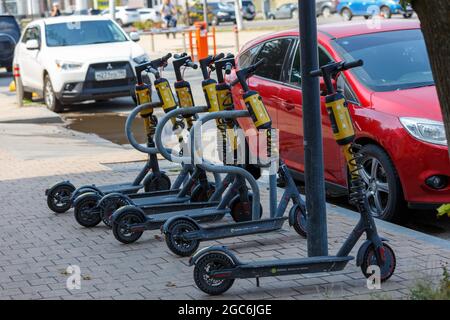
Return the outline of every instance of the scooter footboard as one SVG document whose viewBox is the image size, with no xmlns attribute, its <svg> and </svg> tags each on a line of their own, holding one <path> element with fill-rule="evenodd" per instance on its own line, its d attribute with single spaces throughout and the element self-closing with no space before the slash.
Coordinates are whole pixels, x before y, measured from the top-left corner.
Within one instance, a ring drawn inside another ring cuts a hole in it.
<svg viewBox="0 0 450 320">
<path fill-rule="evenodd" d="M 153 230 L 160 229 L 164 224 L 167 220 L 175 216 L 186 216 L 191 218 L 198 222 L 211 222 L 219 220 L 223 218 L 225 214 L 229 214 L 229 209 L 217 209 L 217 203 L 215 207 L 209 208 L 203 208 L 192 210 L 187 210 L 175 212 L 171 212 L 163 213 L 153 216 L 148 216 L 145 222 L 145 230 Z"/>
<path fill-rule="evenodd" d="M 350 256 L 345 257 L 325 256 L 321 256 L 317 257 L 311 257 L 296 259 L 287 259 L 256 262 L 243 264 L 239 265 L 234 268 L 229 270 L 231 272 L 226 278 L 253 278 L 299 274 L 313 273 L 339 271 L 344 269 L 348 262 L 354 258 Z M 225 271 L 223 270 L 210 273 L 213 278 L 215 273 L 219 273 Z"/>
<path fill-rule="evenodd" d="M 284 222 L 288 219 L 285 217 L 264 219 L 254 221 L 248 221 L 244 222 L 223 224 L 206 228 L 202 228 L 196 231 L 187 232 L 182 235 L 182 238 L 187 241 L 192 240 L 200 240 L 204 241 L 234 237 L 255 234 L 265 233 L 275 231 L 281 229 Z"/>
</svg>

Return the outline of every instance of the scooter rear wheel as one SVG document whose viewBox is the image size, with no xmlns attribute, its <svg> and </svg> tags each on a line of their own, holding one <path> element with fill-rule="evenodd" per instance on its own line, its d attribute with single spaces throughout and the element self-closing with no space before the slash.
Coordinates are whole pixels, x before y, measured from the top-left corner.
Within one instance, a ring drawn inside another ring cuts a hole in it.
<svg viewBox="0 0 450 320">
<path fill-rule="evenodd" d="M 56 213 L 63 213 L 67 211 L 71 208 L 72 203 L 71 202 L 71 198 L 72 194 L 75 190 L 74 186 L 70 184 L 60 184 L 60 185 L 51 190 L 47 196 L 47 203 L 49 208 Z"/>
<path fill-rule="evenodd" d="M 146 192 L 161 191 L 169 190 L 171 186 L 171 181 L 169 177 L 164 173 L 160 173 L 160 176 L 157 178 L 151 179 L 148 183 L 144 185 L 144 191 Z"/>
<path fill-rule="evenodd" d="M 240 222 L 251 221 L 252 219 L 252 210 L 253 194 L 250 193 L 248 196 L 249 197 L 249 201 L 248 203 L 244 205 L 244 204 L 241 200 L 239 195 L 236 195 L 230 202 L 228 206 L 230 209 L 230 214 L 235 222 Z M 261 218 L 263 214 L 263 208 L 260 202 L 260 213 L 259 218 Z"/>
<path fill-rule="evenodd" d="M 197 184 L 193 189 L 191 193 L 191 202 L 206 202 L 212 195 L 215 191 L 215 187 L 212 183 L 208 183 L 208 187 L 207 189 L 203 186 L 201 184 Z"/>
<path fill-rule="evenodd" d="M 383 282 L 389 279 L 393 274 L 395 270 L 396 264 L 396 258 L 395 254 L 393 250 L 390 246 L 385 243 L 383 243 L 385 259 L 383 265 L 378 265 L 375 252 L 374 246 L 372 245 L 368 246 L 365 252 L 364 251 L 363 261 L 361 265 L 361 269 L 365 277 L 368 278 L 374 274 L 368 271 L 368 267 L 372 265 L 377 265 L 380 267 L 380 281 Z"/>
<path fill-rule="evenodd" d="M 143 232 L 141 231 L 131 231 L 130 228 L 133 224 L 143 223 L 144 222 L 140 214 L 131 210 L 123 211 L 120 215 L 115 218 L 113 222 L 112 228 L 114 236 L 117 240 L 125 244 L 129 244 L 134 242 L 138 240 L 142 236 Z"/>
<path fill-rule="evenodd" d="M 222 294 L 231 288 L 234 282 L 234 279 L 215 279 L 209 276 L 209 272 L 219 270 L 232 268 L 235 264 L 227 256 L 221 253 L 209 253 L 199 259 L 199 260 L 196 264 L 194 270 L 194 280 L 198 288 L 204 292 L 210 295 L 218 295 Z"/>
<path fill-rule="evenodd" d="M 197 226 L 193 223 L 189 221 L 183 220 L 179 220 L 181 221 L 176 221 L 171 224 L 165 236 L 166 243 L 169 249 L 174 253 L 179 256 L 186 257 L 190 256 L 195 253 L 199 246 L 200 242 L 197 240 L 184 240 L 179 237 L 182 233 L 194 231 L 198 230 Z"/>
<path fill-rule="evenodd" d="M 74 208 L 74 215 L 77 222 L 82 226 L 89 228 L 94 227 L 99 224 L 102 220 L 102 216 L 101 209 L 97 205 L 100 199 L 98 195 L 93 194 L 91 195 L 84 195 L 82 199 L 77 202 Z"/>
</svg>

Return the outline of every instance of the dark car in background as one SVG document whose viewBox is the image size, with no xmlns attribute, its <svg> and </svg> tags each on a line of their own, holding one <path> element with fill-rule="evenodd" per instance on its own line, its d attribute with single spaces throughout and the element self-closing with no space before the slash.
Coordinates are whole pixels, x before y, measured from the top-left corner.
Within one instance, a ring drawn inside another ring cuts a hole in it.
<svg viewBox="0 0 450 320">
<path fill-rule="evenodd" d="M 13 15 L 0 15 L 0 67 L 5 67 L 9 73 L 12 71 L 12 66 L 14 55 L 14 50 L 17 43 L 20 37 L 20 28 Z"/>
<path fill-rule="evenodd" d="M 285 3 L 280 6 L 274 10 L 273 10 L 268 13 L 268 18 L 271 19 L 294 19 L 298 18 L 298 4 L 296 3 Z"/>
<path fill-rule="evenodd" d="M 224 2 L 208 2 L 208 20 L 209 24 L 214 25 L 218 25 L 224 22 L 236 22 L 235 12 L 234 7 Z M 201 2 L 197 2 L 189 8 L 189 22 L 192 26 L 192 24 L 197 21 L 203 21 L 203 5 Z"/>
<path fill-rule="evenodd" d="M 254 19 L 256 15 L 256 10 L 252 0 L 242 0 L 241 2 L 242 14 L 244 19 L 250 21 Z"/>
<path fill-rule="evenodd" d="M 339 3 L 339 1 L 338 0 L 326 1 L 321 0 L 317 0 L 316 3 L 316 15 L 318 16 L 322 16 L 326 18 L 330 17 L 333 14 L 337 12 L 336 8 Z"/>
</svg>

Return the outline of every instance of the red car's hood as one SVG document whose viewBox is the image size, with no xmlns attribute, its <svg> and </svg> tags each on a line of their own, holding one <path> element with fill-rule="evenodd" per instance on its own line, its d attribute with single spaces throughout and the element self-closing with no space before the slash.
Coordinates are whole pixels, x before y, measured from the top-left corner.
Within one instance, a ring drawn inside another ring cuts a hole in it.
<svg viewBox="0 0 450 320">
<path fill-rule="evenodd" d="M 375 110 L 400 117 L 412 117 L 425 118 L 438 121 L 442 121 L 443 119 L 435 85 L 417 88 L 386 92 L 376 92 L 372 94 L 372 105 Z"/>
</svg>

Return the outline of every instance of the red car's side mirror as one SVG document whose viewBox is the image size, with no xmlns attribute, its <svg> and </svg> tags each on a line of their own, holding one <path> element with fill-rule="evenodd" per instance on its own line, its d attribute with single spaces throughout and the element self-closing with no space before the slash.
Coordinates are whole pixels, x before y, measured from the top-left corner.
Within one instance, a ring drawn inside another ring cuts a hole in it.
<svg viewBox="0 0 450 320">
<path fill-rule="evenodd" d="M 321 96 L 323 96 L 327 95 L 327 91 L 325 83 L 322 77 L 320 77 L 320 92 Z M 334 88 L 336 89 L 337 87 L 337 83 L 335 79 L 332 79 L 332 83 Z"/>
</svg>

